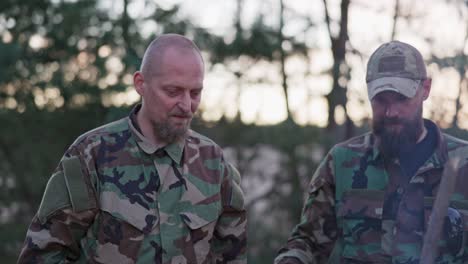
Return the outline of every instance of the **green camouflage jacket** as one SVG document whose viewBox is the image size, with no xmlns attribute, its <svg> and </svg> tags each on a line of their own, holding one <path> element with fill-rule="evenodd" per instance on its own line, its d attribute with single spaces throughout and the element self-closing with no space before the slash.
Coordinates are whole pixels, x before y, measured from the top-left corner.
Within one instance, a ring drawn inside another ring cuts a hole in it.
<svg viewBox="0 0 468 264">
<path fill-rule="evenodd" d="M 224 160 L 221 148 L 209 139 L 191 130 L 185 139 L 159 149 L 147 141 L 132 124 L 131 118 L 127 117 L 91 131 L 79 137 L 66 152 L 57 169 L 48 182 L 40 207 L 28 230 L 18 263 L 161 263 L 165 264 L 198 263 L 246 263 L 246 215 L 239 173 Z"/>
<path fill-rule="evenodd" d="M 468 227 L 468 143 L 443 133 L 437 128 L 438 142 L 435 152 L 411 178 L 401 176 L 398 161 L 384 161 L 376 146 L 374 136 L 370 133 L 354 138 L 333 147 L 312 177 L 300 222 L 294 229 L 286 245 L 280 249 L 279 254 L 275 260 L 275 264 L 298 263 L 419 263 L 423 240 L 432 206 L 437 193 L 441 175 L 445 162 L 451 157 L 459 156 L 462 161 L 459 172 L 455 191 L 451 197 L 450 207 L 455 208 L 461 214 L 465 221 L 463 233 L 466 239 Z M 436 263 L 468 263 L 468 245 L 455 248 L 447 243 L 447 236 L 443 233 L 439 246 L 439 256 Z"/>
</svg>

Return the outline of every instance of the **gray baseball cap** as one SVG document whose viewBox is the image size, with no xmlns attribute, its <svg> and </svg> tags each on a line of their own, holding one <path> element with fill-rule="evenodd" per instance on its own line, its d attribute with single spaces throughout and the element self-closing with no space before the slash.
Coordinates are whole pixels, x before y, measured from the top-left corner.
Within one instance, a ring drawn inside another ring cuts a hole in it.
<svg viewBox="0 0 468 264">
<path fill-rule="evenodd" d="M 387 91 L 394 91 L 411 98 L 415 96 L 417 90 L 421 87 L 421 83 L 427 76 L 425 64 L 421 54 L 416 48 L 406 43 L 398 41 L 391 41 L 380 46 L 371 56 L 368 62 L 366 78 L 369 99 L 371 99 L 380 92 Z"/>
</svg>

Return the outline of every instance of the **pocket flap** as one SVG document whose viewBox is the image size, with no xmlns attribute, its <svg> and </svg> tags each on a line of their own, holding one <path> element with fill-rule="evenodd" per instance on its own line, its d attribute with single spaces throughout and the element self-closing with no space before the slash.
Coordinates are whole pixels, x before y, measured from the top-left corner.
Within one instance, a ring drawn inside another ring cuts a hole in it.
<svg viewBox="0 0 468 264">
<path fill-rule="evenodd" d="M 381 219 L 382 217 L 383 207 L 385 192 L 380 190 L 356 189 L 352 189 L 344 192 L 337 213 L 337 217 L 352 218 L 376 218 Z"/>
<path fill-rule="evenodd" d="M 155 209 L 145 208 L 137 203 L 131 203 L 128 199 L 120 198 L 116 193 L 112 192 L 102 192 L 100 200 L 100 209 L 106 212 L 119 219 L 128 223 L 144 233 L 149 233 L 158 222 L 158 219 L 155 214 Z"/>
<path fill-rule="evenodd" d="M 189 228 L 193 230 L 198 229 L 218 219 L 218 215 L 217 211 L 211 210 L 206 210 L 202 212 L 197 211 L 193 212 L 181 212 L 180 215 L 183 221 Z"/>
</svg>

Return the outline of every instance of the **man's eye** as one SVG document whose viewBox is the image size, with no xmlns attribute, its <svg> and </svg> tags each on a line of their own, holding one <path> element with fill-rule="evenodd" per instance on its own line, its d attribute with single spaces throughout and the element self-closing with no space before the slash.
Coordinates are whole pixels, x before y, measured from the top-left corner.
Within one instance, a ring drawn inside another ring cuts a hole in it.
<svg viewBox="0 0 468 264">
<path fill-rule="evenodd" d="M 399 100 L 397 101 L 404 102 L 405 102 L 409 100 L 411 98 L 409 98 L 405 96 L 400 94 L 397 99 Z"/>
<path fill-rule="evenodd" d="M 179 91 L 176 89 L 167 89 L 166 92 L 169 96 L 174 96 L 178 95 Z"/>
</svg>

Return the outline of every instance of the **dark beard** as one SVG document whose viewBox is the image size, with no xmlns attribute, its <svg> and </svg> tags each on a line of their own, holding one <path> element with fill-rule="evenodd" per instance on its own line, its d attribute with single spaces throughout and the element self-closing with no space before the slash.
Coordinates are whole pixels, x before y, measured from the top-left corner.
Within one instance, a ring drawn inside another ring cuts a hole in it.
<svg viewBox="0 0 468 264">
<path fill-rule="evenodd" d="M 372 126 L 374 134 L 379 138 L 379 148 L 382 153 L 386 158 L 393 159 L 398 158 L 401 152 L 409 151 L 416 145 L 418 138 L 422 131 L 422 126 L 421 128 L 418 119 L 412 120 L 406 120 L 395 118 L 386 118 L 388 119 L 373 120 Z M 386 129 L 387 125 L 391 124 L 394 123 L 398 123 L 403 125 L 403 127 L 399 133 L 393 132 Z"/>
<path fill-rule="evenodd" d="M 179 128 L 172 127 L 168 120 L 166 120 L 162 122 L 155 122 L 153 126 L 154 126 L 154 131 L 157 136 L 162 142 L 170 144 L 171 143 L 178 141 L 186 136 L 187 132 L 190 127 L 190 121 L 185 127 Z"/>
</svg>

